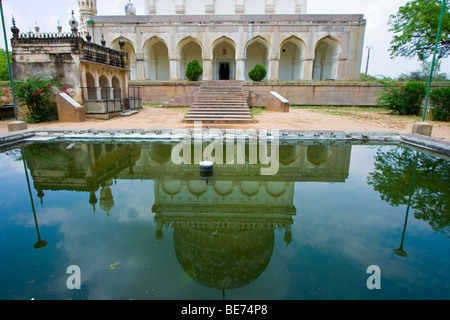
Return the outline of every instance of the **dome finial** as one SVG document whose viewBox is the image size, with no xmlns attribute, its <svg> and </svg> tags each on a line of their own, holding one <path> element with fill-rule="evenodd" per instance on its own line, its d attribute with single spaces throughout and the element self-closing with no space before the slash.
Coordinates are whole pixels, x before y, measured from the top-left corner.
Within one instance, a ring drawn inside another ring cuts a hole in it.
<svg viewBox="0 0 450 320">
<path fill-rule="evenodd" d="M 12 22 L 13 26 L 11 27 L 11 31 L 13 35 L 13 38 L 18 38 L 18 36 L 20 32 L 20 31 L 16 26 L 14 17 L 12 17 Z"/>
</svg>

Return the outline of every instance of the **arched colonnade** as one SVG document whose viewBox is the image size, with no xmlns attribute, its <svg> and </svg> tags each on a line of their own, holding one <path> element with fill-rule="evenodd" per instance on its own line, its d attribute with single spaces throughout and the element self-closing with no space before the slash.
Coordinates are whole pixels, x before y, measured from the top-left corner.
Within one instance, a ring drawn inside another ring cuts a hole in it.
<svg viewBox="0 0 450 320">
<path fill-rule="evenodd" d="M 151 80 L 155 81 L 176 80 L 185 80 L 186 65 L 195 58 L 203 67 L 203 80 L 249 80 L 248 73 L 257 64 L 264 65 L 268 73 L 266 80 L 282 80 L 286 81 L 309 80 L 339 80 L 339 70 L 343 55 L 340 41 L 331 36 L 325 36 L 308 46 L 304 40 L 294 35 L 286 38 L 278 45 L 274 45 L 264 37 L 258 35 L 246 41 L 244 45 L 239 45 L 240 41 L 236 41 L 224 35 L 212 41 L 207 48 L 198 37 L 192 36 L 185 37 L 178 41 L 172 51 L 166 40 L 156 36 L 146 39 L 139 53 L 135 44 L 129 38 L 121 37 L 125 42 L 124 51 L 128 53 L 130 80 Z M 119 38 L 112 40 L 110 47 L 119 51 Z"/>
</svg>

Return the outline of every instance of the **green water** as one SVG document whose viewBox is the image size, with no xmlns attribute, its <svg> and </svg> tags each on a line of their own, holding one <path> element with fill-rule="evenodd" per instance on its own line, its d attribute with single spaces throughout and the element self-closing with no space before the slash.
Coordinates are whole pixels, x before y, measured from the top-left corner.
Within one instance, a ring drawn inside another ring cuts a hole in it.
<svg viewBox="0 0 450 320">
<path fill-rule="evenodd" d="M 261 164 L 252 164 L 247 152 L 240 163 L 214 165 L 214 176 L 202 177 L 197 164 L 174 164 L 171 156 L 174 145 L 158 142 L 98 143 L 59 141 L 16 146 L 0 153 L 0 299 L 270 299 L 450 299 L 450 161 L 403 146 L 391 145 L 362 145 L 336 142 L 331 144 L 291 142 L 279 146 L 279 168 L 275 175 L 261 175 Z M 80 289 L 68 286 L 68 278 L 79 284 Z M 369 266 L 378 266 L 379 272 L 368 272 Z M 75 264 L 80 273 L 66 270 Z M 380 286 L 369 289 L 367 281 Z"/>
</svg>

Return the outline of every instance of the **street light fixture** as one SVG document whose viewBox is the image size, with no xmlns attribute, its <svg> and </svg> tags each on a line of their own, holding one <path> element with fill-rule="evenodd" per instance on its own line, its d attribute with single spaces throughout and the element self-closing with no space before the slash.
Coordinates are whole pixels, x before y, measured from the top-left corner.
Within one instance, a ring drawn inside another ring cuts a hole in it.
<svg viewBox="0 0 450 320">
<path fill-rule="evenodd" d="M 434 51 L 431 69 L 426 96 L 424 109 L 422 121 L 424 122 L 426 118 L 426 115 L 431 87 L 431 86 L 436 60 L 436 56 L 438 48 L 438 45 L 440 37 L 442 23 L 445 10 L 446 6 L 446 0 L 443 0 L 440 17 L 437 33 Z"/>
</svg>

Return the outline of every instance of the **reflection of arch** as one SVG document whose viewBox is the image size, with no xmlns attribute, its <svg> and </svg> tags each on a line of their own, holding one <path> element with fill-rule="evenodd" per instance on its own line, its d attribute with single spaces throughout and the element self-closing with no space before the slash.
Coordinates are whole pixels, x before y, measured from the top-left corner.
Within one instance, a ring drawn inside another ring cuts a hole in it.
<svg viewBox="0 0 450 320">
<path fill-rule="evenodd" d="M 280 182 L 271 181 L 267 182 L 267 184 L 266 189 L 268 194 L 269 193 L 271 196 L 276 197 L 281 196 L 285 191 L 286 190 L 286 186 L 284 182 Z"/>
<path fill-rule="evenodd" d="M 180 180 L 164 180 L 162 183 L 162 187 L 165 193 L 166 193 L 173 196 L 174 195 L 178 194 L 181 190 L 181 184 Z"/>
<path fill-rule="evenodd" d="M 214 189 L 218 194 L 222 196 L 226 196 L 232 193 L 233 189 L 233 182 L 231 181 L 215 181 L 214 184 Z"/>
<path fill-rule="evenodd" d="M 201 195 L 206 191 L 208 186 L 207 185 L 205 182 L 206 181 L 196 180 L 190 180 L 188 183 L 188 185 L 189 191 L 197 197 Z"/>
<path fill-rule="evenodd" d="M 178 60 L 179 60 L 178 67 L 178 73 L 181 80 L 186 80 L 186 68 L 188 63 L 194 60 L 198 61 L 200 65 L 203 65 L 203 48 L 200 41 L 193 37 L 189 36 L 180 41 L 177 46 Z"/>
<path fill-rule="evenodd" d="M 212 50 L 213 64 L 212 66 L 213 78 L 219 80 L 228 80 L 235 79 L 236 71 L 235 57 L 236 55 L 236 46 L 235 42 L 231 39 L 224 36 L 220 38 L 215 40 L 211 46 Z"/>
<path fill-rule="evenodd" d="M 328 36 L 317 42 L 315 50 L 315 54 L 313 72 L 313 80 L 319 80 L 336 79 L 337 77 L 339 56 L 341 51 L 341 46 L 338 40 L 332 37 Z"/>
<path fill-rule="evenodd" d="M 255 181 L 242 181 L 240 185 L 240 188 L 241 192 L 250 197 L 258 193 L 260 187 L 259 182 Z"/>
<path fill-rule="evenodd" d="M 168 162 L 171 158 L 172 149 L 172 145 L 170 144 L 163 144 L 155 143 L 150 146 L 150 148 L 149 153 L 151 158 L 155 161 L 161 164 Z"/>
<path fill-rule="evenodd" d="M 159 80 L 161 81 L 170 79 L 170 75 L 169 56 L 168 47 L 164 40 L 158 37 L 154 37 L 146 41 L 144 45 L 145 66 L 145 75 L 146 79 L 155 80 Z"/>
<path fill-rule="evenodd" d="M 279 148 L 279 161 L 284 165 L 288 165 L 292 163 L 297 159 L 298 155 L 298 145 L 289 144 L 287 145 L 280 145 Z"/>
<path fill-rule="evenodd" d="M 318 166 L 327 162 L 330 158 L 332 154 L 331 146 L 329 145 L 311 145 L 313 146 L 308 146 L 307 151 L 307 158 L 309 162 L 317 166 Z"/>
<path fill-rule="evenodd" d="M 304 57 L 306 50 L 305 51 L 306 46 L 304 42 L 299 38 L 292 36 L 281 43 L 280 52 L 279 75 L 279 80 L 296 80 L 303 79 L 304 75 L 303 74 Z"/>
<path fill-rule="evenodd" d="M 249 80 L 248 73 L 254 68 L 256 64 L 263 65 L 268 71 L 268 65 L 270 50 L 270 45 L 268 41 L 262 37 L 258 36 L 248 42 L 245 51 L 246 58 L 245 61 L 245 74 L 246 80 Z"/>
<path fill-rule="evenodd" d="M 125 42 L 123 49 L 128 55 L 128 63 L 126 67 L 130 70 L 129 76 L 131 81 L 132 80 L 137 80 L 137 68 L 136 51 L 134 46 L 131 40 L 122 37 L 122 38 Z M 121 38 L 116 38 L 118 39 L 113 40 L 110 46 L 113 49 L 120 51 L 120 49 L 119 42 Z"/>
</svg>

